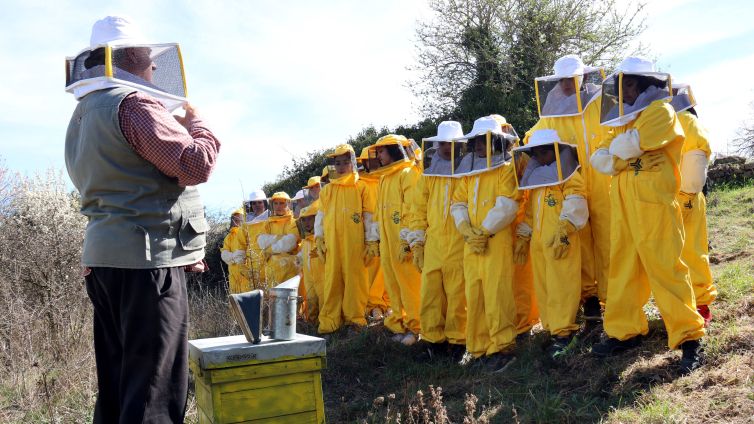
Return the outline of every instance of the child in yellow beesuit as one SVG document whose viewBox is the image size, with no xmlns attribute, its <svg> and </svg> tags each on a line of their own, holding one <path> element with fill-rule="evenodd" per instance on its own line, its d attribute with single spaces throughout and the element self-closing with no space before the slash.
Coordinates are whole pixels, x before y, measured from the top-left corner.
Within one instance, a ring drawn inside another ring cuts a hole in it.
<svg viewBox="0 0 754 424">
<path fill-rule="evenodd" d="M 333 333 L 347 323 L 354 332 L 366 325 L 365 312 L 369 289 L 364 263 L 377 256 L 378 242 L 369 236 L 369 229 L 373 227 L 374 199 L 364 183 L 359 179 L 357 171 L 355 153 L 350 145 L 339 145 L 328 156 L 328 177 L 330 181 L 321 191 L 314 229 L 318 255 L 325 263 L 323 291 L 324 301 L 320 311 L 318 332 L 322 334 Z"/>
<path fill-rule="evenodd" d="M 592 353 L 598 356 L 611 356 L 637 346 L 649 330 L 643 307 L 652 293 L 668 333 L 668 346 L 672 349 L 681 348 L 680 372 L 686 373 L 701 366 L 703 359 L 701 340 L 705 333 L 704 321 L 697 311 L 693 289 L 689 280 L 688 268 L 681 258 L 684 240 L 681 209 L 676 200 L 680 188 L 679 165 L 684 139 L 683 130 L 674 110 L 668 103 L 670 75 L 656 72 L 650 60 L 630 56 L 620 64 L 617 72 L 603 83 L 603 102 L 618 98 L 614 108 L 604 107 L 605 115 L 601 122 L 611 129 L 590 161 L 598 171 L 611 175 L 611 235 L 610 266 L 604 326 L 608 339 L 592 346 Z"/>
<path fill-rule="evenodd" d="M 681 152 L 681 160 L 680 164 L 681 180 L 680 191 L 677 196 L 677 201 L 681 206 L 685 236 L 681 259 L 689 268 L 689 277 L 695 293 L 697 310 L 704 320 L 707 327 L 712 316 L 709 306 L 717 296 L 717 290 L 713 282 L 709 261 L 705 195 L 702 190 L 706 182 L 707 163 L 711 154 L 707 130 L 699 123 L 694 107 L 696 103 L 689 85 L 673 83 L 674 96 L 671 104 L 674 108 L 685 134 L 685 138 Z"/>
<path fill-rule="evenodd" d="M 240 209 L 233 212 L 231 219 L 231 227 L 229 233 L 225 238 L 221 250 L 221 259 L 228 265 L 229 275 L 229 293 L 239 293 L 246 292 L 251 290 L 250 282 L 247 276 L 244 275 L 242 271 L 245 257 L 245 251 L 242 245 L 240 230 L 240 226 L 243 218 L 243 210 Z"/>
<path fill-rule="evenodd" d="M 381 268 L 381 262 L 379 257 L 371 257 L 364 263 L 367 271 L 367 281 L 369 285 L 369 295 L 366 309 L 369 317 L 374 320 L 382 320 L 388 309 L 389 299 L 385 288 L 384 275 Z M 365 147 L 357 159 L 359 179 L 364 182 L 372 198 L 376 200 L 381 173 L 374 169 L 370 169 L 368 153 L 369 148 Z"/>
<path fill-rule="evenodd" d="M 549 129 L 543 129 L 533 132 L 527 145 L 514 149 L 515 158 L 530 157 L 519 183 L 520 189 L 531 189 L 525 221 L 517 227 L 517 240 L 514 252 L 514 262 L 525 263 L 527 254 L 530 248 L 534 275 L 534 285 L 542 324 L 552 337 L 552 342 L 547 352 L 554 360 L 569 352 L 576 342 L 575 335 L 580 326 L 575 322 L 581 296 L 581 254 L 579 229 L 585 226 L 588 216 L 583 177 L 576 171 L 579 167 L 575 145 L 561 144 L 557 131 Z"/>
<path fill-rule="evenodd" d="M 468 353 L 461 361 L 462 365 L 479 362 L 490 372 L 499 372 L 515 359 L 513 353 L 517 331 L 517 315 L 513 277 L 513 241 L 511 224 L 517 216 L 520 196 L 516 188 L 514 167 L 510 160 L 508 145 L 513 140 L 512 128 L 509 124 L 504 131 L 493 117 L 484 117 L 476 120 L 471 132 L 463 137 L 473 144 L 458 166 L 459 174 L 465 173 L 454 190 L 450 211 L 456 226 L 464 240 L 464 273 L 467 307 L 466 344 Z"/>
<path fill-rule="evenodd" d="M 323 280 L 325 272 L 324 263 L 317 253 L 314 232 L 315 217 L 318 210 L 318 201 L 302 209 L 298 220 L 302 233 L 301 251 L 299 253 L 301 260 L 302 273 L 305 297 L 306 309 L 304 312 L 306 319 L 312 322 L 316 322 L 324 301 L 323 290 Z"/>
<path fill-rule="evenodd" d="M 262 231 L 257 237 L 256 242 L 265 259 L 265 274 L 269 285 L 277 285 L 297 275 L 298 269 L 296 264 L 295 255 L 298 251 L 299 237 L 298 230 L 290 206 L 290 198 L 286 192 L 277 192 L 269 199 L 272 206 L 272 215 L 261 225 L 265 226 Z"/>
</svg>

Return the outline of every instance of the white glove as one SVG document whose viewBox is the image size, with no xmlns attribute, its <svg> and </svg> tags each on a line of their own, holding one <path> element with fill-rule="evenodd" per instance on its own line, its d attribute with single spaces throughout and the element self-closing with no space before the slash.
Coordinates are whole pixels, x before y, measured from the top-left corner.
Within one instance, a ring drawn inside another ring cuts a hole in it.
<svg viewBox="0 0 754 424">
<path fill-rule="evenodd" d="M 424 245 L 426 241 L 426 234 L 424 230 L 415 230 L 411 231 L 407 237 L 407 240 L 412 248 L 415 244 L 420 244 Z"/>
<path fill-rule="evenodd" d="M 226 264 L 230 265 L 233 261 L 233 255 L 230 251 L 226 250 L 222 250 L 221 253 L 221 258 Z"/>
<path fill-rule="evenodd" d="M 281 237 L 271 245 L 271 251 L 274 253 L 286 253 L 292 251 L 297 245 L 297 239 L 294 235 L 290 234 L 286 234 Z"/>
<path fill-rule="evenodd" d="M 516 216 L 519 208 L 518 202 L 502 195 L 496 198 L 495 206 L 489 210 L 481 225 L 486 230 L 491 234 L 495 234 L 512 223 Z"/>
<path fill-rule="evenodd" d="M 451 205 L 450 211 L 452 216 L 453 216 L 454 222 L 457 228 L 461 222 L 470 222 L 470 219 L 468 211 L 468 204 L 464 202 L 458 202 L 460 203 L 455 203 Z"/>
<path fill-rule="evenodd" d="M 237 264 L 241 264 L 245 262 L 246 254 L 247 253 L 243 250 L 237 250 L 232 253 L 232 258 L 233 262 Z"/>
<path fill-rule="evenodd" d="M 600 148 L 594 152 L 590 159 L 590 163 L 594 169 L 601 173 L 612 176 L 617 175 L 620 170 L 616 170 L 614 164 L 617 158 L 613 155 L 609 153 L 608 149 Z"/>
<path fill-rule="evenodd" d="M 374 222 L 373 214 L 368 212 L 364 212 L 363 217 L 365 236 L 365 241 L 379 241 L 380 239 L 379 229 L 378 222 Z"/>
<path fill-rule="evenodd" d="M 259 248 L 263 250 L 269 247 L 278 240 L 279 237 L 277 235 L 267 234 L 260 234 L 257 238 L 257 243 L 259 247 Z"/>
<path fill-rule="evenodd" d="M 680 190 L 685 193 L 694 194 L 701 191 L 706 181 L 707 165 L 707 157 L 704 151 L 698 149 L 686 152 L 683 156 L 681 162 L 681 185 Z"/>
<path fill-rule="evenodd" d="M 572 223 L 577 230 L 582 229 L 586 224 L 589 217 L 588 205 L 586 199 L 580 195 L 569 195 L 564 200 L 562 206 L 560 217 L 561 220 L 567 220 Z"/>
<path fill-rule="evenodd" d="M 324 222 L 323 224 L 324 216 L 324 212 L 320 210 L 315 216 L 314 233 L 315 237 L 322 238 L 324 237 Z"/>
<path fill-rule="evenodd" d="M 641 156 L 644 152 L 640 147 L 639 133 L 636 129 L 632 129 L 624 133 L 617 135 L 612 141 L 609 147 L 609 153 L 624 160 L 629 160 Z"/>
</svg>

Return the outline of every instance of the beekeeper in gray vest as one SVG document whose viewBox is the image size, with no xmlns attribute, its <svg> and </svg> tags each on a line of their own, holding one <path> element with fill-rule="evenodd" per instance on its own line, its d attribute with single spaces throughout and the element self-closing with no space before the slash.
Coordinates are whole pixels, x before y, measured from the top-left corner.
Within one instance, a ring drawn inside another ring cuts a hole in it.
<svg viewBox="0 0 754 424">
<path fill-rule="evenodd" d="M 206 182 L 215 164 L 220 143 L 187 101 L 181 54 L 177 44 L 156 44 L 145 41 L 133 23 L 124 17 L 109 16 L 94 23 L 89 46 L 77 55 L 66 59 L 66 90 L 74 95 L 78 103 L 67 129 L 65 149 L 66 166 L 71 179 L 81 196 L 81 211 L 88 219 L 82 255 L 87 290 L 94 308 L 94 340 L 99 392 L 94 413 L 94 423 L 131 422 L 183 422 L 188 387 L 187 350 L 188 308 L 185 271 L 204 271 L 205 236 L 208 226 L 196 185 Z M 170 112 L 183 106 L 186 117 L 173 116 Z"/>
</svg>

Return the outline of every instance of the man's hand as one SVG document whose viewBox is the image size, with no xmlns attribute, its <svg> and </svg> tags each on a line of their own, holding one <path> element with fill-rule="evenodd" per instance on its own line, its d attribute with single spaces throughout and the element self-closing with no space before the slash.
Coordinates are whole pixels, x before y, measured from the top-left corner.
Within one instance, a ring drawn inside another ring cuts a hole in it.
<svg viewBox="0 0 754 424">
<path fill-rule="evenodd" d="M 185 272 L 200 273 L 202 273 L 208 271 L 209 269 L 208 265 L 205 260 L 201 260 L 201 261 L 194 264 L 185 266 L 184 269 Z"/>
<path fill-rule="evenodd" d="M 197 119 L 198 115 L 196 110 L 190 103 L 186 103 L 183 107 L 185 111 L 185 116 L 183 117 L 176 115 L 174 117 L 184 128 L 189 129 L 193 120 Z"/>
</svg>

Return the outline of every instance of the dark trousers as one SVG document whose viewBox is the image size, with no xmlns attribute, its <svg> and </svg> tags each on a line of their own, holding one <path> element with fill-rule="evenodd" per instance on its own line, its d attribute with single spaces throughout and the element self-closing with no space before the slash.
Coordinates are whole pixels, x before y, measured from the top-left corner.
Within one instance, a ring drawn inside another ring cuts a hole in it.
<svg viewBox="0 0 754 424">
<path fill-rule="evenodd" d="M 182 423 L 185 412 L 188 384 L 188 305 L 184 267 L 153 269 L 92 268 L 92 272 L 86 277 L 86 287 L 94 309 L 94 341 L 99 391 L 94 412 L 94 423 Z"/>
</svg>

